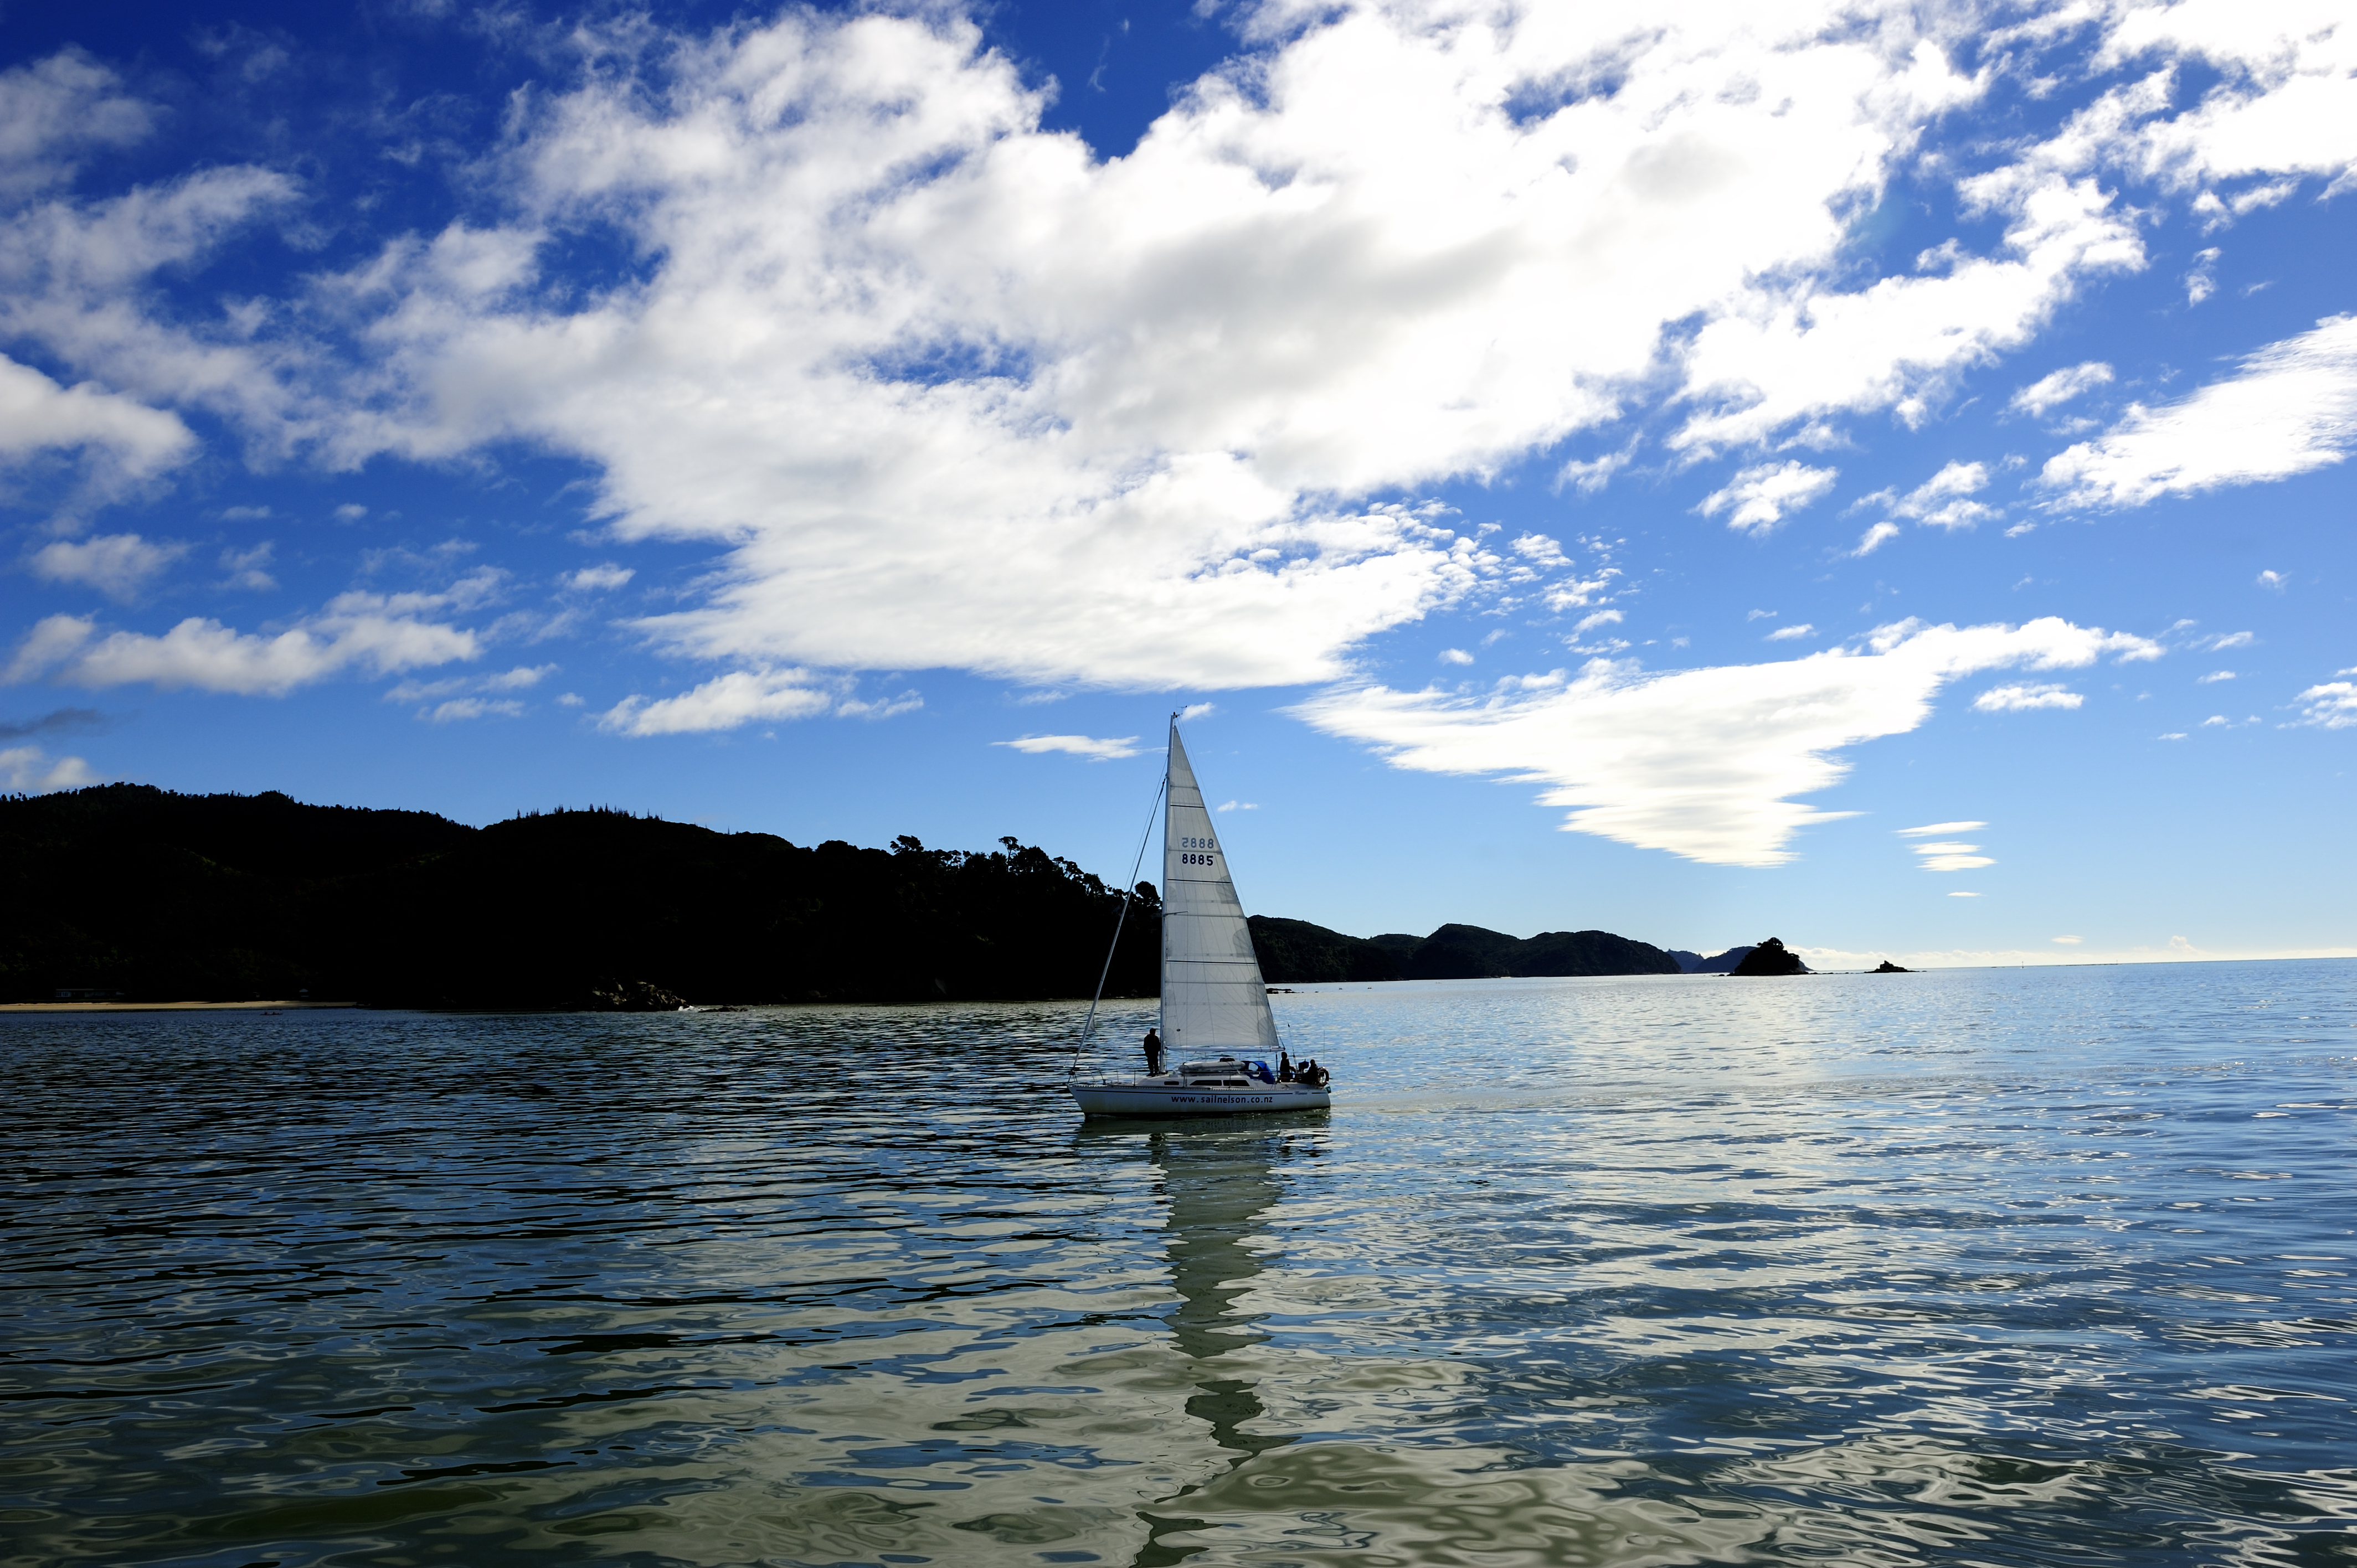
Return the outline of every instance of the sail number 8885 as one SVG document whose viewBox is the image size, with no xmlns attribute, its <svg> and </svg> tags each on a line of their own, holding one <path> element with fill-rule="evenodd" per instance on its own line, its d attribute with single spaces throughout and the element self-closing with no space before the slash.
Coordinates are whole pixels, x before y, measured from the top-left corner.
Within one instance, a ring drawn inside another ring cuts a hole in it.
<svg viewBox="0 0 2357 1568">
<path fill-rule="evenodd" d="M 1209 852 L 1215 850 L 1214 842 L 1207 837 L 1182 836 L 1179 841 L 1180 854 L 1180 864 L 1191 865 L 1211 865 L 1216 864 L 1216 854 Z"/>
</svg>

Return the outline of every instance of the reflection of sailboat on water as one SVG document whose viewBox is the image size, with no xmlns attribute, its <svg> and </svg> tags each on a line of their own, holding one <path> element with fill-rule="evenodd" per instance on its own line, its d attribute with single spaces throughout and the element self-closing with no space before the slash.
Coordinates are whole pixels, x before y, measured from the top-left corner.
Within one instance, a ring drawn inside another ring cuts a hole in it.
<svg viewBox="0 0 2357 1568">
<path fill-rule="evenodd" d="M 1238 1300 L 1264 1273 L 1263 1258 L 1250 1244 L 1285 1193 L 1277 1167 L 1314 1151 L 1307 1145 L 1319 1134 L 1300 1123 L 1214 1130 L 1199 1126 L 1151 1130 L 1092 1121 L 1077 1131 L 1080 1140 L 1139 1142 L 1157 1174 L 1167 1207 L 1163 1243 L 1178 1303 L 1165 1319 L 1193 1391 L 1184 1402 L 1186 1414 L 1205 1426 L 1221 1456 L 1209 1466 L 1193 1467 L 1197 1478 L 1142 1514 L 1149 1539 L 1131 1560 L 1132 1568 L 1168 1568 L 1196 1554 L 1200 1547 L 1172 1544 L 1167 1538 L 1201 1529 L 1202 1520 L 1181 1516 L 1185 1499 L 1259 1455 L 1297 1441 L 1251 1430 L 1266 1416 L 1245 1353 L 1268 1340 L 1262 1314 L 1242 1308 Z"/>
<path fill-rule="evenodd" d="M 1175 1348 L 1197 1364 L 1197 1393 L 1187 1402 L 1187 1412 L 1209 1423 L 1213 1440 L 1223 1449 L 1248 1455 L 1287 1444 L 1291 1438 L 1262 1436 L 1241 1429 L 1265 1413 L 1251 1382 L 1207 1363 L 1267 1340 L 1258 1325 L 1262 1315 L 1237 1310 L 1235 1298 L 1262 1273 L 1261 1262 L 1246 1243 L 1282 1193 L 1271 1160 L 1283 1155 L 1283 1140 L 1267 1134 L 1215 1137 L 1162 1133 L 1149 1135 L 1149 1156 L 1163 1176 L 1169 1207 L 1165 1245 L 1179 1305 L 1169 1321 Z"/>
<path fill-rule="evenodd" d="M 1076 1074 L 1071 1085 L 1084 1115 L 1162 1117 L 1328 1109 L 1332 1101 L 1322 1069 L 1297 1077 L 1284 1060 L 1252 938 L 1212 822 L 1173 719 L 1169 733 L 1164 809 L 1165 847 L 1158 1036 L 1178 1059 L 1176 1070 L 1166 1074 L 1155 1064 L 1145 1078 L 1081 1079 Z M 1093 1002 L 1081 1038 L 1084 1048 L 1096 1009 Z"/>
</svg>

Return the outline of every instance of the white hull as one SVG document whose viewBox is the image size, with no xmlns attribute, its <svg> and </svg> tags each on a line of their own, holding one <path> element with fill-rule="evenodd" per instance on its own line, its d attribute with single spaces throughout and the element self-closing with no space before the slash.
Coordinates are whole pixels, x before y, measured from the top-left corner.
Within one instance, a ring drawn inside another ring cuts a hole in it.
<svg viewBox="0 0 2357 1568">
<path fill-rule="evenodd" d="M 1255 1084 L 1247 1089 L 1192 1088 L 1157 1079 L 1075 1080 L 1070 1087 L 1080 1109 L 1085 1116 L 1141 1117 L 1172 1117 L 1301 1112 L 1331 1108 L 1329 1089 L 1292 1083 Z"/>
</svg>

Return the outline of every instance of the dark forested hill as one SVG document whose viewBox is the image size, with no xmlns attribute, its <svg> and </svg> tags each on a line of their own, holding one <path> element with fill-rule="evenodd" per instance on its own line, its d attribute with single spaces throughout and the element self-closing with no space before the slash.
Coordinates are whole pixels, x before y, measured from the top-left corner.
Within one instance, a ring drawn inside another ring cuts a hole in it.
<svg viewBox="0 0 2357 1568">
<path fill-rule="evenodd" d="M 1094 988 L 1121 896 L 1074 865 L 1009 839 L 985 854 L 931 850 L 909 837 L 882 851 L 832 842 L 807 848 L 765 833 L 730 833 L 600 810 L 526 816 L 478 830 L 426 813 L 301 805 L 284 796 L 182 796 L 143 786 L 114 785 L 44 797 L 0 799 L 0 999 L 38 1001 L 68 987 L 119 992 L 132 999 L 233 999 L 309 994 L 391 1004 L 579 1006 L 613 982 L 649 983 L 698 1001 L 900 1000 L 1087 995 Z M 1132 910 L 1107 990 L 1117 995 L 1156 992 L 1159 908 L 1149 889 Z"/>
<path fill-rule="evenodd" d="M 1545 932 L 1526 940 L 1471 926 L 1447 924 L 1425 939 L 1396 933 L 1359 940 L 1302 921 L 1254 917 L 1249 920 L 1265 979 L 1272 983 L 1496 977 L 1545 977 L 1683 972 L 1677 960 L 1662 950 L 1604 931 Z"/>
<path fill-rule="evenodd" d="M 131 784 L 0 800 L 0 1001 L 46 1000 L 69 988 L 156 1001 L 310 996 L 391 1005 L 583 1007 L 617 986 L 651 986 L 697 1002 L 894 1001 L 1087 996 L 1093 991 L 1120 906 L 1121 895 L 1073 864 L 1008 838 L 992 852 L 932 851 L 908 836 L 881 850 L 831 841 L 813 847 L 604 810 L 533 813 L 478 830 L 429 813 L 303 805 L 282 794 L 190 796 Z M 1253 916 L 1249 926 L 1269 983 L 1679 972 L 1672 954 L 1604 931 L 1551 932 L 1524 940 L 1468 925 L 1361 940 L 1304 921 Z M 1111 995 L 1154 995 L 1157 989 L 1160 904 L 1151 885 L 1140 884 L 1106 987 Z"/>
<path fill-rule="evenodd" d="M 1395 981 L 1405 977 L 1396 957 L 1375 940 L 1357 939 L 1304 921 L 1254 916 L 1247 918 L 1264 979 L 1270 983 L 1296 983 Z"/>
<path fill-rule="evenodd" d="M 1409 979 L 1449 979 L 1491 977 L 1547 977 L 1683 972 L 1676 960 L 1663 950 L 1605 931 L 1544 932 L 1526 940 L 1475 927 L 1453 924 L 1441 927 L 1411 953 L 1402 968 Z"/>
</svg>

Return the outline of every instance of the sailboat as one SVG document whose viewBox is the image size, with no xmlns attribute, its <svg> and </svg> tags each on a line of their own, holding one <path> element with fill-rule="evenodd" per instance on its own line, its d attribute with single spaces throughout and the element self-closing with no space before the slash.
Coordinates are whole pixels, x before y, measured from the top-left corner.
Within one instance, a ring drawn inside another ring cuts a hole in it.
<svg viewBox="0 0 2357 1568">
<path fill-rule="evenodd" d="M 1084 1115 L 1163 1117 L 1322 1110 L 1331 1105 L 1327 1083 L 1289 1080 L 1278 1067 L 1279 1039 L 1245 917 L 1230 875 L 1229 865 L 1172 716 L 1162 803 L 1164 854 L 1159 1033 L 1174 1069 L 1140 1078 L 1082 1079 L 1076 1061 L 1071 1089 Z M 1082 1033 L 1085 1047 L 1095 1003 Z"/>
</svg>

